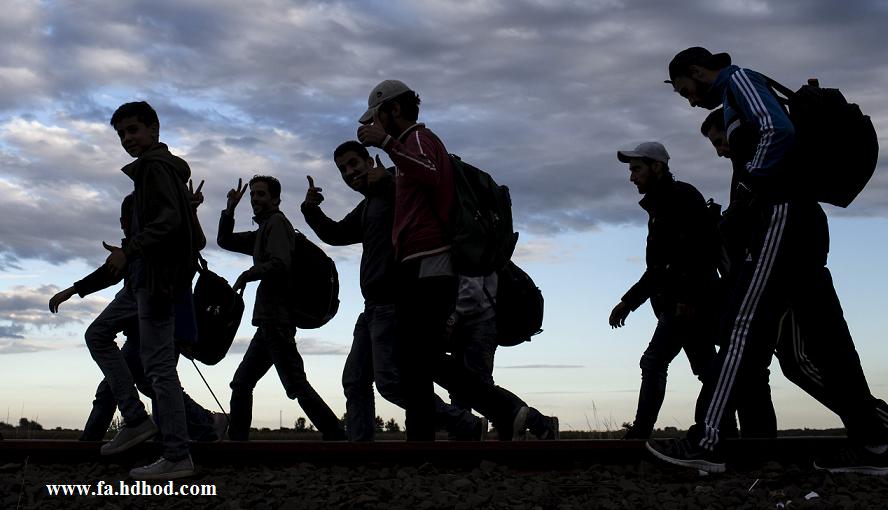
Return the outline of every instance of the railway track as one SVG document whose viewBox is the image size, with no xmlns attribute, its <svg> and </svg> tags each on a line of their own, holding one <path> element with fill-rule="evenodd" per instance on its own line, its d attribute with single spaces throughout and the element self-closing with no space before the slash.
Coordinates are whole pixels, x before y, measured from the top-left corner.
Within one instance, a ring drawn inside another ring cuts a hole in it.
<svg viewBox="0 0 888 510">
<path fill-rule="evenodd" d="M 193 443 L 191 448 L 194 459 L 204 465 L 220 464 L 233 465 L 267 464 L 288 465 L 306 462 L 319 465 L 412 464 L 432 463 L 436 465 L 463 466 L 476 465 L 483 460 L 516 467 L 548 468 L 575 467 L 579 465 L 635 463 L 643 459 L 652 460 L 642 441 L 628 440 L 573 440 L 506 442 L 492 441 L 478 442 L 444 441 L 429 442 L 383 441 L 367 443 L 330 442 L 299 440 L 264 440 L 244 442 Z M 26 457 L 32 462 L 71 464 L 90 462 L 125 462 L 128 457 L 136 458 L 156 456 L 161 450 L 160 443 L 149 441 L 119 456 L 103 457 L 99 455 L 99 442 L 84 442 L 69 440 L 29 440 L 13 439 L 0 441 L 0 462 L 22 462 Z M 842 437 L 783 437 L 775 439 L 726 440 L 725 451 L 728 462 L 747 463 L 773 460 L 779 462 L 808 463 L 813 457 L 844 446 L 847 440 Z"/>
</svg>

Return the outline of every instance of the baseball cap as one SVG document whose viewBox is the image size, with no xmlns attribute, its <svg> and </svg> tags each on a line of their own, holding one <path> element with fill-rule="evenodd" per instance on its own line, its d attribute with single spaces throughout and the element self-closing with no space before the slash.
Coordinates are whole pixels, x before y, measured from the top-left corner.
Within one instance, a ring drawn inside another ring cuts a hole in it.
<svg viewBox="0 0 888 510">
<path fill-rule="evenodd" d="M 705 48 L 701 47 L 690 47 L 676 54 L 670 62 L 668 67 L 669 75 L 669 79 L 666 83 L 671 83 L 676 77 L 685 73 L 688 67 L 692 65 L 698 65 L 703 66 L 709 69 L 719 69 L 731 65 L 731 56 L 727 53 L 721 53 L 713 54 Z"/>
<path fill-rule="evenodd" d="M 630 159 L 635 158 L 648 158 L 668 165 L 669 156 L 664 146 L 658 142 L 645 142 L 638 145 L 634 150 L 628 151 L 618 151 L 617 156 L 618 160 L 623 163 L 629 163 Z"/>
<path fill-rule="evenodd" d="M 370 93 L 368 99 L 368 108 L 360 118 L 359 122 L 363 124 L 369 122 L 373 117 L 379 106 L 385 102 L 411 90 L 406 84 L 398 80 L 384 80 L 374 87 Z"/>
</svg>

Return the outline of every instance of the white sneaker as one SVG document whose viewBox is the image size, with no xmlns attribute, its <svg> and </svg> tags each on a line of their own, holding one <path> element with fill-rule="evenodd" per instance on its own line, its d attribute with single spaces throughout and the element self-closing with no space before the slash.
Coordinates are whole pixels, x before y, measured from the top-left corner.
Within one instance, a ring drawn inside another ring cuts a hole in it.
<svg viewBox="0 0 888 510">
<path fill-rule="evenodd" d="M 526 423 L 529 412 L 529 407 L 523 405 L 517 412 L 513 420 L 512 441 L 522 441 L 526 440 Z"/>
<path fill-rule="evenodd" d="M 229 419 L 225 414 L 221 413 L 213 413 L 213 428 L 215 432 L 217 437 L 216 441 L 218 442 L 223 440 L 227 431 L 229 424 Z"/>
<path fill-rule="evenodd" d="M 171 480 L 191 476 L 195 473 L 195 468 L 191 456 L 189 456 L 179 461 L 170 461 L 162 457 L 153 463 L 148 465 L 132 469 L 129 474 L 133 479 L 140 480 Z"/>
<path fill-rule="evenodd" d="M 123 452 L 151 438 L 157 433 L 157 429 L 153 421 L 150 418 L 145 420 L 139 425 L 135 427 L 129 427 L 125 425 L 119 429 L 115 437 L 100 447 L 100 455 L 111 455 Z"/>
</svg>

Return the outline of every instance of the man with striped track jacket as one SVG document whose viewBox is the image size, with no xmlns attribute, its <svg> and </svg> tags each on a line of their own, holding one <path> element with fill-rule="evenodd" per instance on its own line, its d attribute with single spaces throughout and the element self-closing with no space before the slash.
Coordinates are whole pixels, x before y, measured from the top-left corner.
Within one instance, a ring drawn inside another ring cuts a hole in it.
<svg viewBox="0 0 888 510">
<path fill-rule="evenodd" d="M 871 396 L 826 264 L 829 240 L 826 216 L 818 203 L 797 193 L 804 171 L 793 159 L 795 133 L 792 123 L 760 73 L 734 66 L 728 53 L 712 54 L 704 48 L 692 47 L 677 54 L 669 64 L 669 82 L 694 107 L 710 109 L 723 106 L 729 145 L 735 143 L 734 132 L 741 126 L 748 126 L 756 136 L 755 149 L 745 165 L 747 185 L 752 197 L 744 214 L 750 226 L 750 242 L 722 313 L 718 334 L 722 347 L 698 397 L 694 424 L 685 440 L 648 442 L 648 449 L 663 461 L 711 472 L 724 472 L 725 466 L 720 450 L 719 424 L 723 416 L 734 412 L 736 388 L 744 386 L 746 375 L 769 363 L 775 346 L 775 331 L 784 312 L 790 307 L 803 330 L 819 332 L 808 344 L 808 355 L 817 360 L 825 392 L 832 395 L 853 446 L 833 458 L 816 460 L 815 468 L 838 472 L 888 475 L 888 437 L 870 400 Z"/>
</svg>

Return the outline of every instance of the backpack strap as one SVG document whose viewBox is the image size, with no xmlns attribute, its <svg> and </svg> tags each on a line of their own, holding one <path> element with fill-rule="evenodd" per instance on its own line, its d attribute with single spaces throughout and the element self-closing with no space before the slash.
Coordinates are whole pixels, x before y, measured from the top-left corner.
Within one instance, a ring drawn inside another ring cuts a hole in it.
<svg viewBox="0 0 888 510">
<path fill-rule="evenodd" d="M 197 258 L 199 262 L 199 266 L 198 271 L 201 273 L 208 271 L 208 265 L 207 261 L 203 258 L 199 251 L 197 254 Z"/>
</svg>

